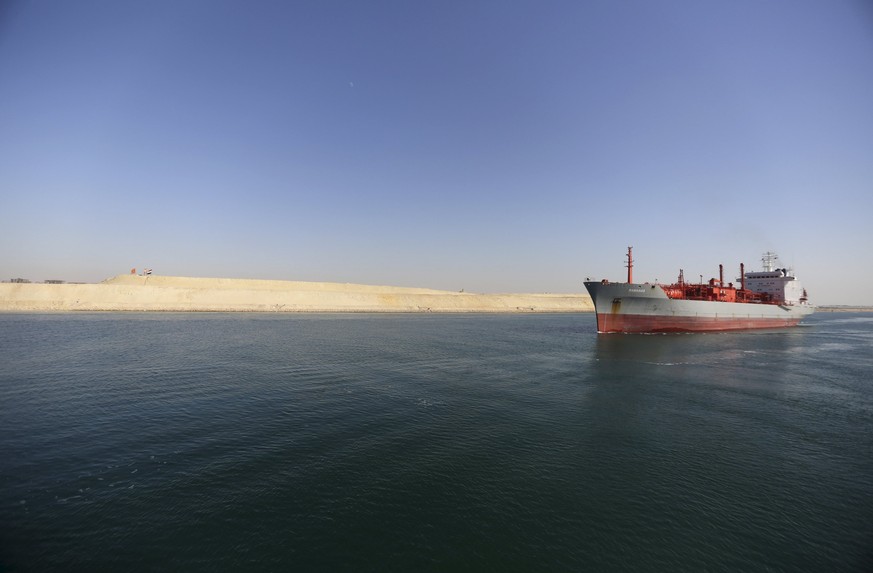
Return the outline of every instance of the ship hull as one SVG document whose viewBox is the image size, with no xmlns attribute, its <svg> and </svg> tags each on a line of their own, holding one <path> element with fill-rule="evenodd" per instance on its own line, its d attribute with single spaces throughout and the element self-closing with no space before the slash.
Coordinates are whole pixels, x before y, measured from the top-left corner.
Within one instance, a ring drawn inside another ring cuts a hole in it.
<svg viewBox="0 0 873 573">
<path fill-rule="evenodd" d="M 715 331 L 790 327 L 798 325 L 804 317 L 812 313 L 814 309 L 807 305 L 785 305 L 674 299 L 669 299 L 663 289 L 653 284 L 586 282 L 586 287 L 593 300 L 597 317 L 597 331 L 603 333 L 649 333 Z"/>
</svg>

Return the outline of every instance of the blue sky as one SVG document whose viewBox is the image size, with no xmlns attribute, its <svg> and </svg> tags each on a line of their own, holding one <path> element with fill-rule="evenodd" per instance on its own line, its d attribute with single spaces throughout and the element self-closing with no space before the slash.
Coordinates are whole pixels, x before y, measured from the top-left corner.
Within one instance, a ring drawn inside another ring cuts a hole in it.
<svg viewBox="0 0 873 573">
<path fill-rule="evenodd" d="M 0 277 L 93 281 L 147 266 L 164 275 L 239 277 L 386 284 L 484 292 L 582 292 L 584 277 L 622 279 L 625 247 L 634 245 L 636 280 L 672 281 L 682 267 L 688 277 L 717 275 L 718 266 L 758 268 L 762 251 L 776 250 L 797 272 L 818 304 L 873 304 L 873 4 L 867 1 L 383 2 L 77 1 L 3 2 L 0 13 Z"/>
</svg>

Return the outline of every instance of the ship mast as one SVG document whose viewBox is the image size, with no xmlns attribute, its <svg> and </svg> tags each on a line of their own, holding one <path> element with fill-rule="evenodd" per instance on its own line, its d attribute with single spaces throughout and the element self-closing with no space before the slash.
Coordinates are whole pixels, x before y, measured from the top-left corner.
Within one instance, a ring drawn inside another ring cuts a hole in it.
<svg viewBox="0 0 873 573">
<path fill-rule="evenodd" d="M 627 256 L 626 254 L 628 260 L 627 263 L 628 274 L 627 283 L 630 284 L 633 282 L 632 277 L 633 264 L 632 253 L 632 246 L 629 246 Z"/>
<path fill-rule="evenodd" d="M 762 262 L 764 270 L 765 271 L 769 272 L 774 270 L 774 263 L 777 261 L 778 257 L 775 252 L 768 251 L 762 255 Z"/>
</svg>

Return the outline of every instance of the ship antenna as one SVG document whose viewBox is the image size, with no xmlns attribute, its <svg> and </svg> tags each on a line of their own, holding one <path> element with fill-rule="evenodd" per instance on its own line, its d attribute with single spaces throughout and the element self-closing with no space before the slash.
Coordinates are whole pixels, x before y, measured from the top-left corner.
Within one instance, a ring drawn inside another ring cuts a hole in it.
<svg viewBox="0 0 873 573">
<path fill-rule="evenodd" d="M 627 256 L 628 261 L 627 262 L 628 276 L 627 281 L 629 285 L 633 282 L 632 277 L 633 264 L 632 253 L 632 246 L 629 246 Z"/>
</svg>

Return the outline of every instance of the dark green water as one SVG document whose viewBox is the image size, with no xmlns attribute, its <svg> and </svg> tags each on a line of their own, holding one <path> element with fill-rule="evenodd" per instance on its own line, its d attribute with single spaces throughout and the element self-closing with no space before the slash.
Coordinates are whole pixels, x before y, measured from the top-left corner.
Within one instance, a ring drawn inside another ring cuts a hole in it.
<svg viewBox="0 0 873 573">
<path fill-rule="evenodd" d="M 871 571 L 873 561 L 873 315 L 819 313 L 804 326 L 782 331 L 658 336 L 596 335 L 593 315 L 391 315 L 126 314 L 0 315 L 0 569 L 15 571 L 76 570 L 573 571 Z"/>
</svg>

